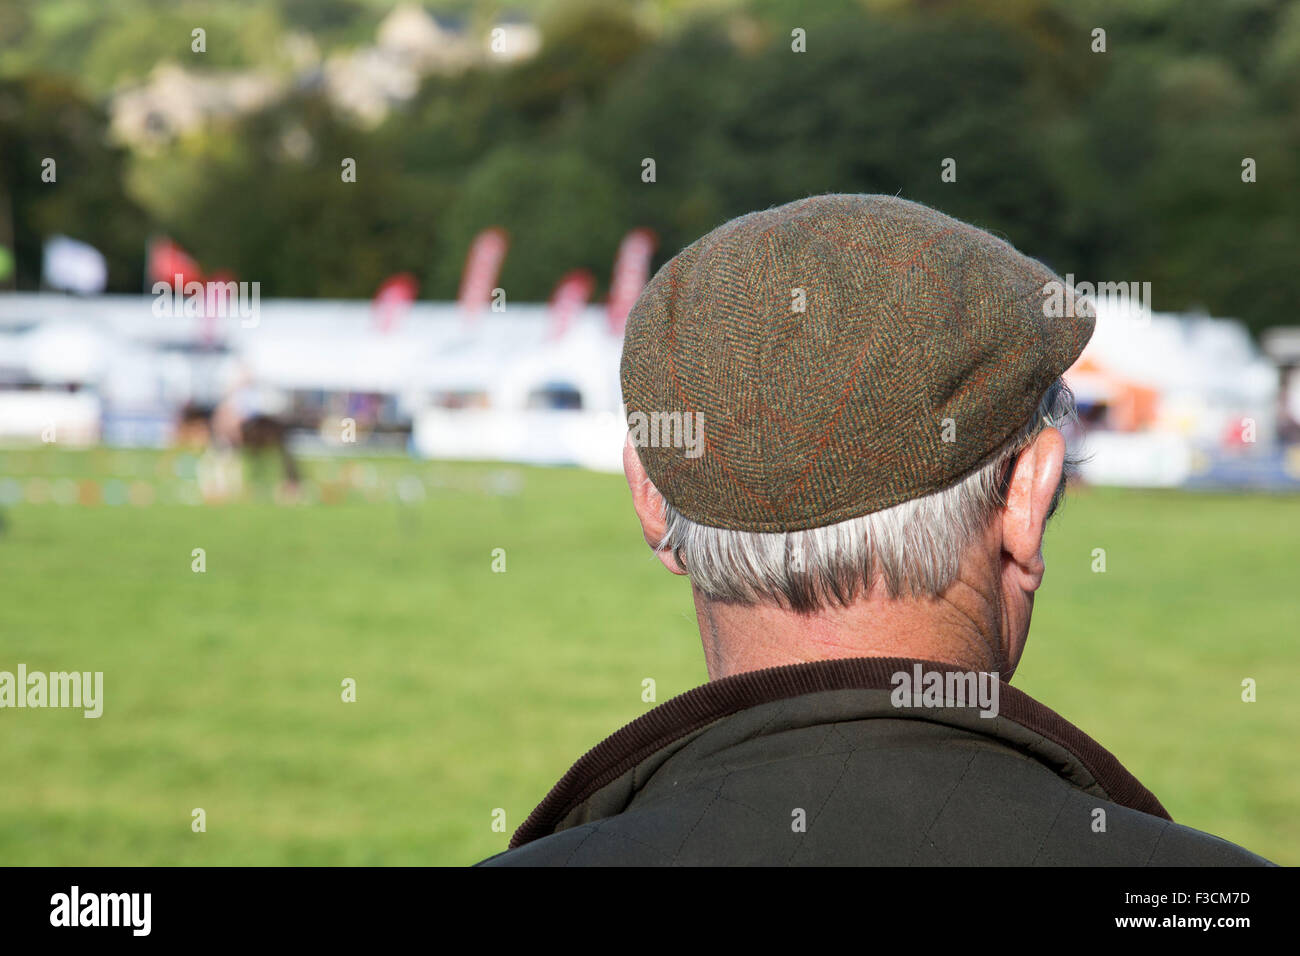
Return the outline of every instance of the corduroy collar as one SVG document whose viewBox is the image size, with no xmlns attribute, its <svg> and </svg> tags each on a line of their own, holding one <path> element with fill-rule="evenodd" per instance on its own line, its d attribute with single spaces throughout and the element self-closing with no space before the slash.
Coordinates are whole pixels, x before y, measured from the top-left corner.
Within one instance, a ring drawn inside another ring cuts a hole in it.
<svg viewBox="0 0 1300 956">
<path fill-rule="evenodd" d="M 513 849 L 551 834 L 574 808 L 647 758 L 685 736 L 736 713 L 763 704 L 819 692 L 843 690 L 892 690 L 894 674 L 911 671 L 918 663 L 925 671 L 946 673 L 960 670 L 948 664 L 907 658 L 846 658 L 797 664 L 748 672 L 708 683 L 673 698 L 618 730 L 585 754 L 565 774 L 513 835 L 509 848 Z M 1114 756 L 1081 730 L 1026 694 L 999 681 L 999 715 L 1065 749 L 1089 772 L 1112 802 L 1168 820 L 1172 818 L 1159 801 Z"/>
</svg>

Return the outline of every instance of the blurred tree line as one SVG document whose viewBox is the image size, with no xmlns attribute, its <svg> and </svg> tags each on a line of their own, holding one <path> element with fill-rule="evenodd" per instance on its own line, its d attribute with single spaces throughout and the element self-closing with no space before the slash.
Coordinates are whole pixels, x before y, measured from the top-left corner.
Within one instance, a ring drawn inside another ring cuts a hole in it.
<svg viewBox="0 0 1300 956">
<path fill-rule="evenodd" d="M 1077 279 L 1151 281 L 1156 310 L 1200 309 L 1245 320 L 1253 328 L 1295 322 L 1300 286 L 1300 4 L 1279 0 L 1152 0 L 1139 6 L 1102 0 L 827 0 L 816 5 L 774 0 L 697 7 L 694 3 L 560 0 L 535 6 L 544 46 L 530 61 L 428 78 L 413 102 L 368 131 L 339 116 L 313 84 L 299 84 L 270 108 L 183 138 L 154 154 L 128 152 L 107 142 L 103 84 L 113 58 L 101 50 L 95 80 L 25 65 L 0 82 L 0 242 L 8 204 L 21 288 L 35 286 L 40 238 L 57 230 L 93 243 L 108 255 L 113 290 L 139 291 L 148 234 L 169 233 L 208 267 L 262 282 L 262 295 L 367 297 L 394 271 L 417 273 L 423 298 L 453 299 L 468 242 L 485 225 L 504 225 L 513 239 L 501 280 L 512 302 L 542 300 L 567 269 L 589 267 L 606 286 L 617 240 L 633 226 L 651 226 L 661 238 L 655 265 L 731 216 L 825 191 L 901 194 L 982 226 Z M 360 42 L 382 11 L 368 2 L 245 3 L 268 22 Z M 0 5 L 0 38 L 36 28 Z M 40 182 L 40 156 L 59 157 L 58 185 Z M 342 182 L 343 158 L 356 159 L 356 183 Z M 956 182 L 941 181 L 941 162 L 956 160 Z M 1255 160 L 1258 182 L 1241 180 L 1245 158 Z M 806 52 L 792 52 L 793 29 L 806 31 Z M 1105 29 L 1106 51 L 1093 53 L 1095 27 Z M 641 179 L 645 158 L 655 160 L 655 182 Z"/>
</svg>

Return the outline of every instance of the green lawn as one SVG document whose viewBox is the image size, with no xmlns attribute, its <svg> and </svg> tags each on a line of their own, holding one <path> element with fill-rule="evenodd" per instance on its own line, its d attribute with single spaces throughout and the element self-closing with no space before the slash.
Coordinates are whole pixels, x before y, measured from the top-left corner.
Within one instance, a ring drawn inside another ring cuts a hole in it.
<svg viewBox="0 0 1300 956">
<path fill-rule="evenodd" d="M 105 714 L 93 721 L 72 710 L 0 710 L 0 864 L 468 864 L 504 848 L 509 835 L 491 828 L 498 807 L 512 832 L 572 761 L 610 732 L 653 706 L 641 701 L 642 679 L 655 678 L 661 702 L 706 680 L 687 584 L 666 573 L 643 547 L 621 477 L 571 470 L 388 461 L 307 463 L 328 503 L 283 507 L 264 499 L 221 507 L 181 504 L 193 461 L 182 454 L 0 451 L 1 491 L 89 503 L 9 503 L 0 537 L 0 669 L 104 671 Z M 1216 833 L 1282 863 L 1300 864 L 1300 728 L 1299 499 L 1084 490 L 1071 499 L 1048 535 L 1048 575 L 1017 684 L 1095 736 L 1157 794 L 1179 822 Z M 91 475 L 119 480 L 109 498 L 142 483 L 157 488 L 154 504 L 109 506 L 76 480 Z M 191 810 L 206 810 L 207 832 L 191 832 Z M 1257 681 L 1257 702 L 1241 702 L 1241 681 Z M 343 679 L 356 680 L 356 703 L 340 700 Z M 1106 549 L 1106 573 L 1092 572 L 1094 548 Z M 206 573 L 191 571 L 195 547 L 206 552 Z M 492 572 L 495 548 L 505 549 L 506 573 Z"/>
</svg>

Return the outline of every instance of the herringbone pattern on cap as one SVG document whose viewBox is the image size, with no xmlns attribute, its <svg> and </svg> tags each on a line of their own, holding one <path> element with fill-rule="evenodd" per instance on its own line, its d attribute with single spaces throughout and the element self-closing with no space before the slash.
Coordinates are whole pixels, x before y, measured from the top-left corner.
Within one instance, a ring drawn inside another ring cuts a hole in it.
<svg viewBox="0 0 1300 956">
<path fill-rule="evenodd" d="M 639 447 L 647 473 L 667 499 L 690 519 L 713 527 L 772 532 L 821 526 L 876 511 L 947 487 L 985 461 L 1025 422 L 1048 385 L 1075 360 L 1093 332 L 1093 318 L 1046 318 L 1043 308 L 1043 285 L 1058 278 L 1048 268 L 986 232 L 918 204 L 887 196 L 828 194 L 733 219 L 689 246 L 660 268 L 630 313 L 620 371 L 626 411 L 702 413 L 705 449 L 695 458 L 674 447 Z M 804 289 L 806 311 L 792 309 L 794 289 Z M 944 419 L 953 419 L 953 441 L 944 442 Z"/>
</svg>

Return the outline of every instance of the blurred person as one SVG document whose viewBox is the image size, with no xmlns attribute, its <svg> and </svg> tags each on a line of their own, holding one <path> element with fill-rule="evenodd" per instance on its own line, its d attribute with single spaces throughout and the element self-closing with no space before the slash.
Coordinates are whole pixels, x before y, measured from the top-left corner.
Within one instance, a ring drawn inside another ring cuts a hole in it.
<svg viewBox="0 0 1300 956">
<path fill-rule="evenodd" d="M 178 447 L 191 450 L 198 454 L 195 470 L 195 477 L 202 500 L 211 503 L 221 502 L 238 496 L 242 489 L 242 464 L 233 449 L 214 441 L 213 422 L 214 408 L 190 401 L 181 408 L 173 431 L 172 442 Z"/>
<path fill-rule="evenodd" d="M 212 411 L 211 420 L 212 443 L 209 448 L 209 462 L 200 462 L 200 470 L 208 475 L 210 488 L 221 498 L 237 495 L 242 487 L 242 469 L 239 465 L 237 450 L 258 458 L 269 451 L 280 459 L 283 479 L 279 489 L 280 500 L 296 500 L 300 486 L 300 471 L 288 444 L 288 428 L 285 416 L 288 409 L 287 397 L 281 391 L 258 383 L 248 367 L 240 367 L 232 387 Z"/>
<path fill-rule="evenodd" d="M 689 578 L 710 681 L 631 722 L 579 759 L 512 837 L 511 848 L 480 865 L 1268 865 L 1242 847 L 1173 822 L 1160 801 L 1099 744 L 1047 707 L 1008 685 L 1026 647 L 1035 595 L 1046 573 L 1041 542 L 1071 469 L 1060 427 L 1073 417 L 1073 398 L 1060 378 L 1090 340 L 1096 320 L 1088 313 L 1050 317 L 1043 295 L 1059 278 L 992 235 L 918 204 L 886 196 L 832 195 L 808 199 L 731 220 L 683 250 L 657 273 L 632 310 L 624 344 L 620 379 L 629 422 L 624 468 L 645 541 L 669 572 Z"/>
<path fill-rule="evenodd" d="M 1281 376 L 1281 385 L 1278 396 L 1277 413 L 1278 427 L 1277 425 L 1278 441 L 1285 445 L 1300 444 L 1300 368 L 1287 368 Z"/>
</svg>

